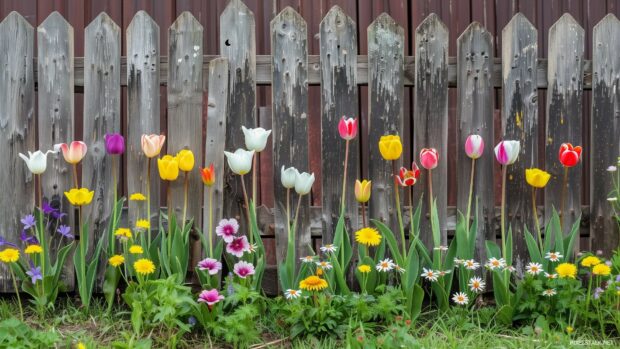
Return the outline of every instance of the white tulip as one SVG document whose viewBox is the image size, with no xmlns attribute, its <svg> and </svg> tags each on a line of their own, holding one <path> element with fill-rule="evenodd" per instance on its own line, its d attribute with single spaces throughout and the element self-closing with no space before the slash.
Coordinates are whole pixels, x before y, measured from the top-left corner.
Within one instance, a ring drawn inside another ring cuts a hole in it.
<svg viewBox="0 0 620 349">
<path fill-rule="evenodd" d="M 20 153 L 18 154 L 25 162 L 29 170 L 34 174 L 41 174 L 45 172 L 47 164 L 47 157 L 48 153 L 55 153 L 55 151 L 48 151 L 44 153 L 38 150 L 33 153 L 28 150 L 28 157 L 24 154 Z"/>
<path fill-rule="evenodd" d="M 264 150 L 266 146 L 267 140 L 270 134 L 271 134 L 271 130 L 266 130 L 260 127 L 259 128 L 249 129 L 242 125 L 242 130 L 245 136 L 245 143 L 247 149 L 257 151 L 255 152 L 260 152 Z"/>
<path fill-rule="evenodd" d="M 296 176 L 295 187 L 296 192 L 300 195 L 304 195 L 309 193 L 315 180 L 315 178 L 314 173 L 311 174 L 304 172 Z"/>
<path fill-rule="evenodd" d="M 299 173 L 297 169 L 293 167 L 285 168 L 284 164 L 281 169 L 281 180 L 282 184 L 285 188 L 290 189 L 295 187 L 296 180 L 299 175 Z"/>
<path fill-rule="evenodd" d="M 497 144 L 494 150 L 496 158 L 499 163 L 503 165 L 510 165 L 516 162 L 520 151 L 520 142 L 515 140 L 504 140 Z"/>
<path fill-rule="evenodd" d="M 252 162 L 255 151 L 253 150 L 249 151 L 242 149 L 238 149 L 233 153 L 231 153 L 226 151 L 224 152 L 227 158 L 228 165 L 235 174 L 242 175 L 249 173 L 252 167 Z"/>
</svg>

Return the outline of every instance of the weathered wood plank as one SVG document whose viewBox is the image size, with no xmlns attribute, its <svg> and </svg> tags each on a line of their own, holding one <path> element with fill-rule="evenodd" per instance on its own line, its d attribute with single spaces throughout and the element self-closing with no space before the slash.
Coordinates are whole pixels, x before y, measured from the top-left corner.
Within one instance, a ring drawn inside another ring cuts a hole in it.
<svg viewBox="0 0 620 349">
<path fill-rule="evenodd" d="M 167 90 L 168 96 L 168 153 L 172 155 L 176 154 L 183 149 L 189 149 L 194 153 L 195 159 L 201 160 L 203 156 L 202 131 L 202 104 L 203 100 L 202 87 L 202 54 L 203 28 L 190 12 L 182 13 L 172 25 L 169 30 L 168 66 L 169 82 Z M 189 184 L 187 215 L 187 219 L 193 219 L 196 226 L 200 227 L 202 217 L 200 204 L 202 196 L 203 185 L 197 170 L 189 173 L 181 172 L 178 180 L 168 183 L 171 187 L 171 204 L 176 214 L 178 220 L 181 225 L 184 203 L 184 175 L 188 175 Z"/>
<path fill-rule="evenodd" d="M 58 12 L 54 12 L 37 28 L 38 56 L 38 120 L 39 148 L 43 151 L 53 149 L 54 144 L 63 143 L 74 138 L 74 71 L 73 67 L 74 59 L 74 32 L 72 27 Z M 64 159 L 61 153 L 48 155 L 48 167 L 45 173 L 41 178 L 42 184 L 43 201 L 49 202 L 52 206 L 60 208 L 67 216 L 63 222 L 73 227 L 73 210 L 63 193 L 73 187 L 71 175 L 71 167 Z M 73 269 L 72 261 L 68 260 L 65 266 L 63 281 L 69 289 L 73 289 Z M 50 245 L 54 248 L 58 245 L 57 240 L 62 237 L 52 231 Z"/>
<path fill-rule="evenodd" d="M 24 215 L 32 213 L 34 202 L 34 177 L 28 169 L 24 161 L 19 158 L 18 153 L 25 153 L 29 150 L 33 151 L 35 146 L 34 117 L 34 87 L 33 64 L 34 28 L 20 15 L 16 12 L 11 12 L 0 24 L 0 93 L 0 160 L 10 172 L 0 177 L 0 209 L 4 217 L 0 221 L 0 236 L 13 243 L 17 243 L 22 226 L 20 220 Z M 0 292 L 12 292 L 13 286 L 6 265 L 1 265 L 0 270 Z"/>
<path fill-rule="evenodd" d="M 229 75 L 228 60 L 223 57 L 211 61 L 209 72 L 208 108 L 207 117 L 205 151 L 205 168 L 213 162 L 216 178 L 214 185 L 209 189 L 204 189 L 204 208 L 203 233 L 208 234 L 210 229 L 209 222 L 209 214 L 211 209 L 212 219 L 212 229 L 213 241 L 210 243 L 216 243 L 215 226 L 224 216 L 223 208 L 224 182 L 224 167 L 225 169 L 224 151 L 226 144 L 226 132 L 227 120 L 229 116 L 228 111 L 228 91 Z M 209 207 L 209 190 L 213 190 L 213 206 Z"/>
<path fill-rule="evenodd" d="M 524 226 L 535 235 L 536 229 L 533 215 L 531 189 L 525 179 L 525 169 L 536 167 L 540 167 L 538 160 L 538 90 L 535 84 L 537 77 L 536 63 L 537 57 L 537 30 L 522 13 L 517 13 L 502 31 L 502 65 L 503 90 L 502 121 L 503 139 L 519 140 L 521 143 L 519 160 L 507 168 L 506 210 L 513 234 L 513 265 L 518 266 L 523 266 L 530 260 L 524 236 Z"/>
<path fill-rule="evenodd" d="M 322 130 L 321 134 L 322 188 L 323 225 L 324 229 L 323 243 L 331 242 L 340 211 L 342 188 L 343 169 L 345 154 L 345 141 L 339 137 L 338 124 L 342 116 L 359 118 L 358 111 L 358 91 L 356 79 L 357 51 L 356 23 L 344 13 L 340 7 L 334 5 L 321 22 L 320 32 Z M 353 189 L 354 182 L 359 176 L 359 136 L 349 142 L 350 147 L 346 182 L 347 190 L 345 199 L 348 204 L 345 215 L 346 227 L 349 233 L 359 227 L 355 197 Z"/>
<path fill-rule="evenodd" d="M 227 119 L 226 136 L 227 142 L 226 146 L 227 150 L 232 152 L 239 148 L 245 148 L 244 135 L 240 127 L 257 128 L 256 107 L 256 47 L 254 15 L 241 0 L 231 0 L 220 16 L 220 54 L 229 59 L 229 65 L 230 75 L 228 105 L 231 117 Z M 244 201 L 239 176 L 234 175 L 226 165 L 225 168 L 225 178 L 224 213 L 225 217 L 240 217 Z M 250 180 L 250 174 L 246 179 L 246 187 L 251 189 Z M 241 231 L 247 231 L 244 223 Z"/>
<path fill-rule="evenodd" d="M 614 217 L 614 212 L 607 198 L 613 187 L 611 175 L 605 168 L 612 165 L 617 166 L 617 158 L 620 152 L 620 96 L 618 92 L 620 80 L 618 73 L 620 68 L 620 22 L 617 17 L 612 14 L 608 14 L 593 28 L 593 88 L 591 129 L 590 170 L 590 202 L 591 206 L 590 227 L 591 250 L 603 250 L 605 255 L 609 255 L 618 244 L 618 227 Z"/>
<path fill-rule="evenodd" d="M 474 178 L 474 199 L 472 203 L 472 217 L 475 213 L 476 197 L 478 206 L 478 238 L 476 243 L 477 251 L 484 251 L 484 244 L 485 240 L 495 241 L 494 216 L 494 187 L 492 183 L 493 175 L 494 157 L 492 148 L 494 140 L 493 117 L 494 104 L 492 78 L 492 63 L 491 59 L 493 52 L 492 36 L 479 22 L 473 22 L 457 40 L 458 73 L 457 106 L 458 125 L 457 134 L 457 159 L 458 173 L 463 175 L 458 176 L 457 209 L 466 214 L 472 162 L 464 152 L 464 145 L 467 137 L 471 134 L 479 134 L 487 144 L 485 152 L 482 157 L 476 160 Z"/>
<path fill-rule="evenodd" d="M 290 7 L 287 7 L 271 21 L 271 45 L 273 54 L 272 69 L 272 107 L 273 151 L 274 197 L 276 252 L 278 264 L 285 259 L 288 240 L 286 210 L 288 199 L 291 216 L 299 200 L 292 188 L 291 193 L 287 198 L 287 189 L 281 185 L 281 167 L 294 167 L 301 171 L 308 171 L 309 162 L 308 149 L 308 128 L 307 71 L 307 26 L 305 20 Z M 310 254 L 306 247 L 311 243 L 309 210 L 310 204 L 310 194 L 302 198 L 296 233 L 296 252 L 297 256 Z"/>
<path fill-rule="evenodd" d="M 126 72 L 127 86 L 127 133 L 126 142 L 127 172 L 127 187 L 129 195 L 139 192 L 147 195 L 147 170 L 148 162 L 141 148 L 141 135 L 146 134 L 160 134 L 160 95 L 159 91 L 160 53 L 160 28 L 146 12 L 140 10 L 133 18 L 126 31 L 127 51 L 127 64 L 128 68 Z M 157 178 L 157 166 L 154 158 L 151 162 L 150 204 L 152 208 L 157 208 L 160 204 L 160 182 Z M 147 205 L 143 202 L 129 202 L 129 224 L 133 227 L 138 219 L 147 219 Z M 153 217 L 157 217 L 157 209 L 152 209 L 150 218 L 152 228 L 158 225 L 157 220 L 153 221 Z"/>
<path fill-rule="evenodd" d="M 449 34 L 447 28 L 436 14 L 431 14 L 416 28 L 415 41 L 415 49 L 416 55 L 415 68 L 413 152 L 413 158 L 417 163 L 420 151 L 424 148 L 436 148 L 439 154 L 439 165 L 431 171 L 433 178 L 433 199 L 436 200 L 441 232 L 441 244 L 446 246 L 447 240 L 446 230 L 448 167 L 448 94 L 447 74 L 448 44 Z M 422 194 L 424 198 L 422 208 L 422 218 L 420 222 L 420 237 L 427 247 L 433 247 L 430 219 L 428 171 L 422 169 L 421 181 L 414 186 L 414 203 Z"/>
<path fill-rule="evenodd" d="M 553 206 L 559 211 L 562 205 L 561 200 L 564 173 L 564 169 L 558 159 L 559 146 L 566 141 L 576 145 L 582 145 L 581 123 L 583 84 L 584 32 L 583 28 L 568 14 L 564 14 L 549 30 L 548 68 L 547 75 L 549 89 L 547 93 L 546 132 L 546 147 L 545 155 L 547 171 L 551 173 L 552 177 L 545 189 L 545 223 L 550 219 Z M 580 188 L 582 175 L 581 163 L 575 167 L 568 170 L 568 185 L 564 206 L 565 210 L 563 230 L 567 232 L 581 213 L 581 192 Z M 576 251 L 580 248 L 576 242 Z"/>
</svg>

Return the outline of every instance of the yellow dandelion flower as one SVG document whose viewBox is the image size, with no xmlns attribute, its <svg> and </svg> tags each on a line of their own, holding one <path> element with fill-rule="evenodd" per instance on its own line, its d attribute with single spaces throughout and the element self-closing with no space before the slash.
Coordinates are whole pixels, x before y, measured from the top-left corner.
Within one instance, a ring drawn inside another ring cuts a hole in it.
<svg viewBox="0 0 620 349">
<path fill-rule="evenodd" d="M 148 220 L 144 219 L 143 219 L 136 221 L 136 228 L 144 229 L 148 229 L 150 228 L 150 224 Z"/>
<path fill-rule="evenodd" d="M 43 248 L 40 245 L 36 244 L 31 244 L 33 245 L 28 245 L 26 249 L 23 251 L 27 254 L 32 254 L 39 253 L 43 252 Z"/>
<path fill-rule="evenodd" d="M 602 276 L 607 276 L 611 274 L 611 267 L 606 264 L 603 263 L 595 265 L 592 269 L 592 273 L 595 275 Z"/>
<path fill-rule="evenodd" d="M 594 256 L 588 256 L 581 261 L 581 265 L 584 267 L 592 267 L 597 265 L 601 263 L 601 261 L 598 257 Z"/>
<path fill-rule="evenodd" d="M 566 328 L 566 332 L 569 334 L 573 333 L 574 332 L 574 328 L 571 326 L 567 326 Z"/>
<path fill-rule="evenodd" d="M 123 264 L 125 260 L 124 256 L 120 255 L 115 255 L 111 257 L 110 257 L 108 261 L 111 266 L 113 267 L 117 267 Z"/>
<path fill-rule="evenodd" d="M 324 289 L 328 287 L 328 285 L 327 281 L 315 275 L 312 275 L 301 281 L 300 282 L 299 287 L 304 290 L 311 291 L 319 291 Z"/>
<path fill-rule="evenodd" d="M 371 271 L 371 267 L 368 265 L 363 264 L 358 266 L 358 271 L 362 273 L 369 273 Z"/>
<path fill-rule="evenodd" d="M 78 342 L 76 348 L 79 349 L 85 349 L 87 348 L 86 345 L 85 346 L 82 342 Z"/>
<path fill-rule="evenodd" d="M 137 192 L 130 195 L 129 200 L 132 201 L 144 201 L 146 200 L 146 196 L 145 196 L 141 193 Z"/>
<path fill-rule="evenodd" d="M 118 237 L 126 238 L 128 239 L 132 237 L 132 233 L 131 233 L 130 229 L 126 228 L 118 228 L 114 234 Z"/>
<path fill-rule="evenodd" d="M 5 263 L 13 263 L 18 261 L 20 256 L 19 250 L 13 248 L 9 248 L 0 252 L 0 261 L 4 262 Z"/>
<path fill-rule="evenodd" d="M 318 276 L 322 276 L 323 274 L 324 273 L 322 268 L 320 267 L 318 267 L 316 271 L 316 275 Z"/>
<path fill-rule="evenodd" d="M 560 263 L 555 269 L 556 273 L 558 274 L 560 278 L 575 278 L 577 273 L 577 266 L 571 263 Z"/>
<path fill-rule="evenodd" d="M 355 233 L 356 239 L 358 243 L 368 246 L 379 246 L 382 237 L 376 229 L 367 227 L 368 228 L 363 228 L 359 230 Z"/>
<path fill-rule="evenodd" d="M 138 260 L 134 263 L 134 268 L 137 274 L 146 275 L 153 273 L 155 270 L 155 266 L 153 262 L 151 260 L 143 258 Z"/>
<path fill-rule="evenodd" d="M 143 248 L 139 245 L 133 245 L 129 248 L 129 252 L 132 254 L 142 254 L 143 252 Z"/>
</svg>

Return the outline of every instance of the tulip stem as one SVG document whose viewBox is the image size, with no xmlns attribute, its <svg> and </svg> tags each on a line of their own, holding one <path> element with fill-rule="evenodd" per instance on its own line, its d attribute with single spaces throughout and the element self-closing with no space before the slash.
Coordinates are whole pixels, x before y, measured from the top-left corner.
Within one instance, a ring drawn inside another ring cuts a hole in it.
<svg viewBox="0 0 620 349">
<path fill-rule="evenodd" d="M 349 149 L 349 145 L 350 141 L 346 139 L 345 152 L 344 167 L 343 182 L 342 187 L 341 208 L 341 215 L 344 214 L 345 206 L 346 185 L 347 173 L 348 165 Z"/>
<path fill-rule="evenodd" d="M 151 200 L 150 192 L 151 186 L 151 159 L 149 156 L 147 159 L 147 181 L 146 185 L 147 203 L 147 219 L 149 223 L 148 226 L 147 245 L 147 249 L 150 249 L 151 241 L 151 212 L 150 208 Z"/>
<path fill-rule="evenodd" d="M 502 253 L 504 258 L 506 258 L 506 252 L 505 229 L 505 211 L 506 189 L 507 165 L 504 165 L 502 169 L 502 182 L 501 205 L 501 218 L 500 227 L 502 243 Z"/>
<path fill-rule="evenodd" d="M 561 195 L 561 201 L 560 205 L 561 205 L 559 216 L 560 222 L 560 228 L 563 232 L 564 223 L 564 219 L 565 213 L 564 215 L 565 204 L 566 192 L 568 184 L 568 167 L 564 166 L 564 172 L 562 188 Z"/>
<path fill-rule="evenodd" d="M 397 216 L 401 235 L 402 250 L 403 256 L 403 260 L 406 260 L 406 256 L 405 237 L 402 215 L 400 205 L 400 201 L 398 184 L 394 181 L 395 200 L 397 212 Z M 393 170 L 393 176 L 395 176 L 394 173 L 397 173 L 397 167 L 396 160 L 392 160 Z"/>
<path fill-rule="evenodd" d="M 253 157 L 252 164 L 252 200 L 256 205 L 257 195 L 257 158 L 259 154 L 260 153 L 255 153 Z"/>
<path fill-rule="evenodd" d="M 543 243 L 541 231 L 538 216 L 536 201 L 536 187 L 532 187 L 532 206 L 535 223 L 537 231 L 540 249 L 541 255 L 544 251 L 543 250 Z"/>
<path fill-rule="evenodd" d="M 166 197 L 168 216 L 168 235 L 167 239 L 168 245 L 168 256 L 169 260 L 171 258 L 172 238 L 172 220 L 171 199 L 171 182 L 168 182 L 166 188 Z"/>
<path fill-rule="evenodd" d="M 77 170 L 77 164 L 73 164 L 73 172 L 74 184 L 76 189 L 79 189 L 78 179 Z"/>
<path fill-rule="evenodd" d="M 22 323 L 24 320 L 23 310 L 19 291 L 17 285 L 16 279 L 14 273 L 12 269 L 12 266 L 9 265 L 8 268 L 10 272 L 12 278 L 13 284 L 18 302 L 20 312 L 20 316 Z"/>
<path fill-rule="evenodd" d="M 186 221 L 187 205 L 188 189 L 189 179 L 188 172 L 184 172 L 184 193 L 183 212 L 183 216 L 182 222 L 183 232 L 185 231 Z"/>
<path fill-rule="evenodd" d="M 112 224 L 115 228 L 116 220 L 116 204 L 118 199 L 117 168 L 116 160 L 116 156 L 112 155 L 112 165 L 113 187 L 114 198 L 113 203 L 113 217 Z M 115 251 L 114 236 L 112 231 L 112 235 L 109 238 L 108 242 L 109 246 L 108 245 L 110 255 L 114 255 Z"/>
<path fill-rule="evenodd" d="M 366 212 L 365 203 L 361 202 L 363 203 L 360 203 L 361 207 L 362 221 L 362 227 L 366 227 L 367 226 L 366 217 Z"/>
<path fill-rule="evenodd" d="M 43 219 L 44 219 L 43 215 L 42 206 L 42 189 L 41 174 L 38 174 L 38 188 L 37 188 L 39 204 L 41 208 L 40 211 L 40 218 L 38 221 L 39 225 L 37 231 L 38 229 L 38 234 L 39 242 L 41 246 L 46 246 L 45 237 L 45 229 L 43 223 Z M 41 266 L 43 277 L 45 277 L 46 273 L 46 256 L 49 252 L 46 250 L 41 256 Z M 44 294 L 44 289 L 45 285 L 42 281 L 42 289 Z"/>
<path fill-rule="evenodd" d="M 470 181 L 469 193 L 467 210 L 467 214 L 466 218 L 467 222 L 467 237 L 469 240 L 470 230 L 471 205 L 473 194 L 474 181 L 475 173 L 475 159 L 472 158 L 471 168 Z"/>
<path fill-rule="evenodd" d="M 252 246 L 253 242 L 253 234 L 251 224 L 250 213 L 248 197 L 245 182 L 244 175 L 240 175 L 245 204 L 247 218 L 248 228 L 248 234 L 250 239 L 250 243 Z"/>
<path fill-rule="evenodd" d="M 287 235 L 290 242 L 291 234 L 291 230 L 290 211 L 290 188 L 287 188 L 286 203 L 286 213 L 287 231 Z"/>
<path fill-rule="evenodd" d="M 409 204 L 410 208 L 409 207 L 410 223 L 410 237 L 409 235 L 410 240 L 418 237 L 414 235 L 413 216 L 413 189 L 412 187 L 408 187 Z M 415 247 L 415 244 L 410 245 Z"/>
<path fill-rule="evenodd" d="M 213 189 L 210 187 L 208 187 L 209 195 L 209 214 L 208 223 L 209 245 L 209 257 L 213 258 L 213 243 L 214 243 L 212 231 L 213 219 Z"/>
<path fill-rule="evenodd" d="M 303 195 L 299 195 L 296 209 L 293 223 L 293 227 L 292 232 L 294 233 L 296 229 L 300 206 L 301 206 L 301 202 Z"/>
</svg>

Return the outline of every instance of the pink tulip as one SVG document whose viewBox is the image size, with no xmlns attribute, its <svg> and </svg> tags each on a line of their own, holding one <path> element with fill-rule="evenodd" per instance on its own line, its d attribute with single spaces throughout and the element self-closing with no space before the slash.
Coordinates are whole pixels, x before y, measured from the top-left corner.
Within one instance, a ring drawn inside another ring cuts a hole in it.
<svg viewBox="0 0 620 349">
<path fill-rule="evenodd" d="M 428 170 L 431 170 L 438 166 L 438 162 L 439 154 L 435 148 L 423 148 L 420 153 L 420 162 L 422 166 L 423 167 Z"/>
<path fill-rule="evenodd" d="M 497 161 L 502 165 L 509 165 L 513 164 L 517 160 L 520 150 L 520 142 L 515 140 L 504 140 L 497 144 L 494 150 Z"/>
<path fill-rule="evenodd" d="M 357 133 L 357 119 L 353 118 L 346 118 L 343 116 L 340 121 L 338 126 L 339 134 L 340 132 L 340 137 L 346 140 L 350 140 L 355 138 Z"/>
<path fill-rule="evenodd" d="M 62 150 L 63 156 L 66 162 L 72 164 L 76 164 L 80 162 L 87 153 L 87 147 L 85 143 L 81 141 L 72 141 L 69 146 L 65 143 L 58 144 L 54 146 L 55 150 L 59 148 Z"/>
<path fill-rule="evenodd" d="M 161 152 L 161 148 L 163 147 L 166 137 L 163 135 L 150 134 L 152 135 L 142 135 L 141 140 L 141 146 L 143 151 L 148 158 L 152 158 L 157 156 Z"/>
<path fill-rule="evenodd" d="M 467 137 L 465 144 L 465 151 L 468 157 L 475 160 L 481 157 L 483 153 L 484 147 L 484 142 L 482 137 L 478 135 L 472 134 Z"/>
</svg>

